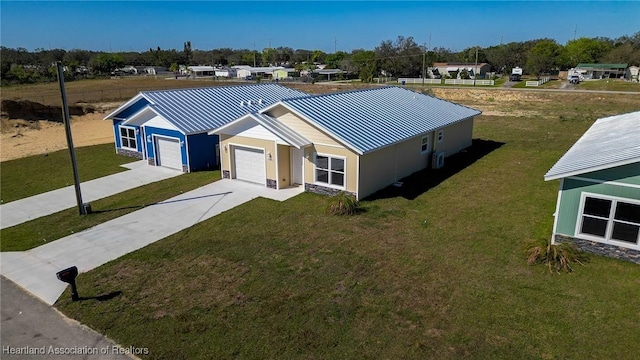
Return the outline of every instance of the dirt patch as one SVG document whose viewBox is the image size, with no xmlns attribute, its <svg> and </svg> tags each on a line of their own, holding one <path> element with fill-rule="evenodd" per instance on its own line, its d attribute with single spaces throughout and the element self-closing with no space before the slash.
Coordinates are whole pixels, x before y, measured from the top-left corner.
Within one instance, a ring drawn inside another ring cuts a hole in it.
<svg viewBox="0 0 640 360">
<path fill-rule="evenodd" d="M 65 131 L 63 123 L 48 121 L 29 121 L 22 119 L 3 119 L 0 149 L 0 162 L 39 154 L 43 154 L 67 148 Z M 102 120 L 105 114 L 101 113 L 92 113 L 80 116 L 72 116 L 71 126 L 74 146 L 79 147 L 113 142 L 113 129 L 111 121 Z"/>
</svg>

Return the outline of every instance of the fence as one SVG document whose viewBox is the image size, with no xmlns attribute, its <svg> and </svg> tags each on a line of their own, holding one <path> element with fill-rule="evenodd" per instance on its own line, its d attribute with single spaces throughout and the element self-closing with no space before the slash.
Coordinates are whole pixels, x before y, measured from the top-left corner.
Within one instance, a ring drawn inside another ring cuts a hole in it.
<svg viewBox="0 0 640 360">
<path fill-rule="evenodd" d="M 424 79 L 420 78 L 398 78 L 398 83 L 402 84 L 403 82 L 407 84 L 422 84 Z M 425 78 L 424 81 L 425 84 L 441 84 L 441 79 L 435 79 Z"/>
<path fill-rule="evenodd" d="M 495 84 L 494 80 L 484 80 L 462 79 L 445 79 L 445 84 L 450 85 L 462 85 L 483 86 L 491 86 Z"/>
<path fill-rule="evenodd" d="M 537 81 L 526 81 L 525 86 L 529 87 L 532 86 L 539 86 L 549 81 L 550 79 L 550 77 L 544 77 Z"/>
</svg>

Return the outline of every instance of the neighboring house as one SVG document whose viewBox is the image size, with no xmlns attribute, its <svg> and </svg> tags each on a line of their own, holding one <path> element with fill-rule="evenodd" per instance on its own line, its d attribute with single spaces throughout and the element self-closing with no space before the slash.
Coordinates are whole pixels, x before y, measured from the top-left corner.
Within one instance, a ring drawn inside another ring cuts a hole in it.
<svg viewBox="0 0 640 360">
<path fill-rule="evenodd" d="M 640 67 L 636 66 L 630 66 L 625 70 L 625 74 L 624 76 L 625 80 L 633 82 L 640 82 L 639 78 L 640 68 Z"/>
<path fill-rule="evenodd" d="M 209 76 L 214 76 L 214 67 L 212 66 L 190 66 L 187 68 L 189 73 L 195 78 Z"/>
<path fill-rule="evenodd" d="M 415 172 L 430 166 L 441 167 L 445 158 L 470 146 L 472 142 L 473 119 L 480 111 L 398 87 L 387 87 L 322 95 L 284 99 L 257 112 L 242 116 L 208 133 L 220 135 L 222 177 L 249 181 L 276 189 L 302 185 L 308 191 L 332 195 L 342 191 L 352 194 L 361 199 L 382 189 Z"/>
<path fill-rule="evenodd" d="M 478 63 L 477 65 L 474 63 L 442 63 L 434 63 L 433 66 L 429 69 L 434 75 L 437 74 L 444 76 L 449 76 L 453 78 L 457 78 L 463 70 L 467 70 L 467 71 L 471 77 L 475 76 L 477 74 L 479 78 L 484 78 L 491 69 L 490 65 L 486 63 Z"/>
<path fill-rule="evenodd" d="M 282 69 L 278 69 L 273 71 L 272 75 L 273 79 L 285 79 L 290 78 L 297 72 L 295 69 L 291 68 L 286 68 Z"/>
<path fill-rule="evenodd" d="M 587 131 L 545 175 L 545 181 L 560 179 L 560 184 L 554 222 L 552 241 L 567 241 L 572 242 L 585 251 L 618 258 L 626 259 L 640 264 L 640 111 L 621 115 L 598 119 Z"/>
<path fill-rule="evenodd" d="M 248 113 L 255 112 L 288 97 L 300 97 L 308 94 L 274 84 L 250 85 L 141 92 L 104 118 L 113 121 L 116 153 L 147 160 L 150 165 L 163 166 L 187 172 L 216 168 L 219 164 L 218 137 L 207 135 L 208 131 L 219 127 Z"/>
<path fill-rule="evenodd" d="M 219 77 L 234 78 L 237 76 L 237 70 L 233 68 L 230 68 L 227 67 L 223 68 L 216 68 L 215 71 L 215 76 Z"/>
<path fill-rule="evenodd" d="M 582 75 L 586 79 L 595 79 L 616 78 L 620 78 L 624 76 L 627 64 L 596 64 L 580 63 L 574 68 L 569 70 L 569 75 Z"/>
</svg>

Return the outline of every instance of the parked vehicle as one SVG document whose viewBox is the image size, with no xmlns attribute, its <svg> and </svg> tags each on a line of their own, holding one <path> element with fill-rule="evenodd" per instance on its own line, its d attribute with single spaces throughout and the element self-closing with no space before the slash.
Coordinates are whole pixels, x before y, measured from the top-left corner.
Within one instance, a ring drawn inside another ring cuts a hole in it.
<svg viewBox="0 0 640 360">
<path fill-rule="evenodd" d="M 569 83 L 572 84 L 576 85 L 580 83 L 580 77 L 577 75 L 571 75 L 569 78 Z"/>
</svg>

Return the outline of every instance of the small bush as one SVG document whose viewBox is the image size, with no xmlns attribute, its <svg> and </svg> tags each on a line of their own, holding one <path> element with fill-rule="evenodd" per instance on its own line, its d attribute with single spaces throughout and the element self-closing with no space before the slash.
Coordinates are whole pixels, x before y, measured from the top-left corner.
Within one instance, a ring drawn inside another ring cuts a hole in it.
<svg viewBox="0 0 640 360">
<path fill-rule="evenodd" d="M 528 243 L 528 247 L 526 251 L 527 261 L 528 265 L 539 264 L 546 264 L 550 272 L 556 271 L 558 274 L 562 271 L 569 273 L 573 271 L 571 264 L 576 263 L 583 265 L 585 258 L 584 254 L 579 251 L 573 244 L 563 243 L 552 244 L 547 240 L 533 240 Z"/>
<path fill-rule="evenodd" d="M 355 214 L 358 210 L 360 205 L 354 196 L 346 194 L 345 192 L 341 192 L 336 195 L 329 198 L 329 202 L 327 208 L 327 213 L 334 215 L 351 215 Z"/>
</svg>

